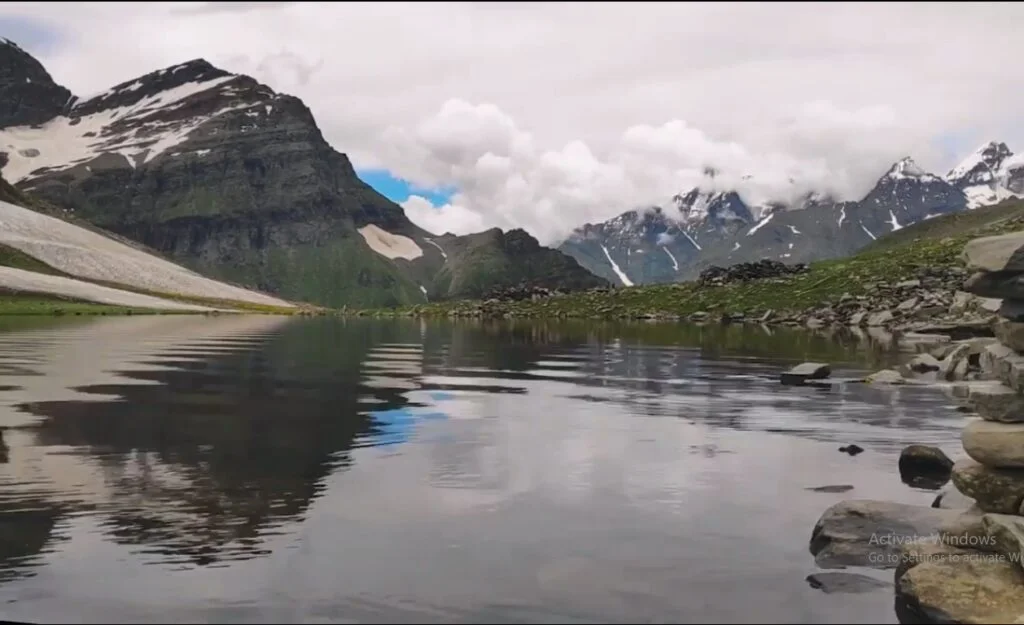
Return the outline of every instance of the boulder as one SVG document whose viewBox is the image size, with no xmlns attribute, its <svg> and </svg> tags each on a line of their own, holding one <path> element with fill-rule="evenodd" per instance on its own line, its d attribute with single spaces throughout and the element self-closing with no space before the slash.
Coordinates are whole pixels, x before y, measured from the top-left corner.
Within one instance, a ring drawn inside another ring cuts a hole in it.
<svg viewBox="0 0 1024 625">
<path fill-rule="evenodd" d="M 988 421 L 981 419 L 974 419 L 962 430 L 961 437 L 963 447 L 968 456 L 984 465 L 999 468 L 1024 468 L 1024 423 L 1003 423 Z"/>
<path fill-rule="evenodd" d="M 868 376 L 864 381 L 870 384 L 893 384 L 895 385 L 906 384 L 906 379 L 897 371 L 889 369 L 884 369 Z"/>
<path fill-rule="evenodd" d="M 1009 299 L 1003 301 L 996 311 L 1002 317 L 1008 320 L 1016 322 L 1020 322 L 1024 321 L 1024 301 Z"/>
<path fill-rule="evenodd" d="M 823 363 L 806 362 L 792 368 L 788 371 L 781 374 L 781 383 L 787 385 L 796 385 L 803 384 L 805 381 L 828 378 L 831 373 L 830 365 Z"/>
<path fill-rule="evenodd" d="M 898 465 L 901 478 L 907 484 L 933 489 L 937 489 L 949 481 L 953 463 L 940 448 L 931 446 L 912 444 L 903 449 L 899 457 Z"/>
<path fill-rule="evenodd" d="M 1024 276 L 1017 274 L 979 272 L 970 276 L 964 283 L 964 289 L 976 295 L 987 298 L 1000 298 L 1007 300 L 1024 300 Z M 1013 316 L 1005 300 L 1000 309 L 1000 315 L 1006 308 L 1008 317 Z"/>
<path fill-rule="evenodd" d="M 993 623 L 1017 623 L 1024 612 L 1024 574 L 1019 565 L 999 554 L 991 554 L 939 545 L 926 545 L 909 548 L 904 556 L 909 565 L 896 582 L 897 596 L 921 622 L 986 624 Z M 900 622 L 914 622 L 902 617 Z"/>
<path fill-rule="evenodd" d="M 942 524 L 938 528 L 939 541 L 945 545 L 962 549 L 970 549 L 990 552 L 996 550 L 996 540 L 990 537 L 983 519 L 986 515 L 978 510 L 973 509 L 963 512 L 956 518 Z"/>
<path fill-rule="evenodd" d="M 983 420 L 1004 423 L 1024 423 L 1024 396 L 1009 387 L 1002 384 L 992 384 L 983 386 L 970 387 L 967 401 Z"/>
<path fill-rule="evenodd" d="M 938 371 L 942 366 L 939 360 L 930 354 L 919 354 L 906 363 L 904 367 L 907 371 L 920 374 Z"/>
<path fill-rule="evenodd" d="M 1020 564 L 1024 555 L 1024 518 L 1015 515 L 995 514 L 985 514 L 982 518 L 982 524 L 986 533 L 984 544 L 988 550 L 1003 554 Z"/>
<path fill-rule="evenodd" d="M 869 316 L 866 323 L 870 327 L 875 327 L 882 326 L 892 321 L 893 315 L 891 311 L 887 310 L 875 313 L 874 313 Z"/>
<path fill-rule="evenodd" d="M 1022 499 L 1024 499 L 1024 469 L 1002 469 L 985 466 L 972 459 L 964 459 L 954 465 L 952 473 L 952 481 L 957 490 L 976 501 L 979 508 L 986 512 L 1013 514 L 1018 513 Z"/>
<path fill-rule="evenodd" d="M 1024 273 L 1024 230 L 1007 234 L 976 238 L 968 242 L 963 249 L 962 255 L 968 270 L 991 272 L 1009 272 Z"/>
<path fill-rule="evenodd" d="M 850 326 L 858 327 L 864 325 L 867 317 L 868 313 L 864 311 L 860 311 L 850 316 L 849 323 Z"/>
<path fill-rule="evenodd" d="M 1024 352 L 1024 323 L 1012 321 L 1005 319 L 999 319 L 993 325 L 993 331 L 998 340 L 1005 345 L 1018 352 Z"/>
<path fill-rule="evenodd" d="M 899 547 L 905 543 L 928 537 L 937 542 L 939 526 L 958 517 L 962 512 L 890 502 L 866 500 L 847 500 L 834 505 L 827 509 L 814 526 L 809 547 L 819 567 L 828 569 L 849 566 L 862 566 L 885 569 L 895 568 L 898 563 Z"/>
<path fill-rule="evenodd" d="M 903 301 L 897 306 L 897 310 L 901 312 L 907 312 L 911 311 L 919 305 L 920 299 L 916 297 L 912 297 Z"/>
</svg>

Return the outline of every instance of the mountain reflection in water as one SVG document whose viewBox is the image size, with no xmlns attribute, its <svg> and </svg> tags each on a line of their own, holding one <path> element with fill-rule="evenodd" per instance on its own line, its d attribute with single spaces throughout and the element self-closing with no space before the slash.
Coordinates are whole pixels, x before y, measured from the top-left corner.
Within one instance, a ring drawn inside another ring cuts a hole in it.
<svg viewBox="0 0 1024 625">
<path fill-rule="evenodd" d="M 893 621 L 887 591 L 856 597 L 821 597 L 802 580 L 814 567 L 805 545 L 814 521 L 827 505 L 852 495 L 927 503 L 931 495 L 900 484 L 893 453 L 909 442 L 938 443 L 952 453 L 962 420 L 942 394 L 928 389 L 786 388 L 776 382 L 779 369 L 807 359 L 833 362 L 838 376 L 892 363 L 897 354 L 844 337 L 750 327 L 507 322 L 477 323 L 279 318 L 267 316 L 155 317 L 6 321 L 0 327 L 0 423 L 9 452 L 0 469 L 0 598 L 3 618 L 33 620 L 394 621 L 468 622 L 480 618 L 507 622 L 675 620 Z M 857 487 L 846 495 L 809 491 L 831 479 Z M 848 441 L 871 450 L 854 460 L 834 451 Z"/>
</svg>

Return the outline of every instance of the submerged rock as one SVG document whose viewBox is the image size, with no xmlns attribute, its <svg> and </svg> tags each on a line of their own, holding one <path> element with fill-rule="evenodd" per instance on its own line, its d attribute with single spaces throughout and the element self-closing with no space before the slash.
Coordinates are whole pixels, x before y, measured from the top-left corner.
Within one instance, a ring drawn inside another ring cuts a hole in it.
<svg viewBox="0 0 1024 625">
<path fill-rule="evenodd" d="M 868 376 L 865 381 L 870 384 L 886 384 L 899 385 L 906 384 L 907 380 L 897 371 L 890 369 L 884 369 Z"/>
<path fill-rule="evenodd" d="M 890 502 L 866 500 L 847 500 L 834 505 L 825 511 L 814 527 L 809 546 L 817 564 L 823 568 L 840 568 L 846 566 L 862 566 L 885 569 L 894 568 L 898 565 L 900 546 L 909 542 L 930 538 L 934 542 L 938 542 L 938 527 L 958 517 L 961 512 Z"/>
<path fill-rule="evenodd" d="M 808 380 L 817 380 L 827 378 L 831 373 L 830 365 L 823 363 L 806 362 L 792 368 L 788 371 L 781 374 L 781 382 L 785 385 L 799 385 Z"/>
<path fill-rule="evenodd" d="M 948 482 L 954 463 L 941 449 L 931 446 L 912 444 L 903 449 L 899 457 L 898 465 L 901 477 L 904 482 L 913 485 L 936 489 Z"/>
<path fill-rule="evenodd" d="M 811 588 L 818 589 L 827 594 L 840 593 L 864 593 L 890 587 L 889 583 L 858 573 L 832 572 L 824 572 L 806 576 L 806 580 Z"/>
<path fill-rule="evenodd" d="M 851 444 L 839 448 L 840 452 L 846 453 L 852 456 L 863 452 L 865 450 L 863 448 L 855 444 Z"/>
<path fill-rule="evenodd" d="M 805 490 L 816 492 L 837 493 L 847 492 L 853 489 L 854 485 L 847 485 L 829 485 L 814 487 L 809 487 Z"/>
</svg>

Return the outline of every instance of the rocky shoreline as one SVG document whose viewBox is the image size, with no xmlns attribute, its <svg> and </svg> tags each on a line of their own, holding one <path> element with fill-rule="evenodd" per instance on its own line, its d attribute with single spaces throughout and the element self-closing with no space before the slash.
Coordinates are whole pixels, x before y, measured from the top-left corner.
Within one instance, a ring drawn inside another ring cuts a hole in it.
<svg viewBox="0 0 1024 625">
<path fill-rule="evenodd" d="M 939 497 L 932 508 L 866 500 L 844 501 L 826 510 L 813 529 L 809 548 L 822 568 L 854 566 L 894 569 L 897 612 L 901 622 L 984 623 L 1024 623 L 1024 407 L 1024 232 L 972 240 L 964 249 L 967 271 L 961 292 L 952 296 L 961 307 L 971 301 L 994 337 L 986 339 L 947 340 L 945 359 L 934 358 L 934 346 L 905 365 L 906 371 L 954 372 L 953 379 L 971 379 L 954 388 L 954 393 L 973 414 L 960 437 L 967 456 L 948 471 L 955 489 Z M 938 456 L 931 465 L 935 470 L 949 469 Z M 918 459 L 929 456 L 917 449 Z M 941 362 L 956 357 L 955 364 Z"/>
</svg>

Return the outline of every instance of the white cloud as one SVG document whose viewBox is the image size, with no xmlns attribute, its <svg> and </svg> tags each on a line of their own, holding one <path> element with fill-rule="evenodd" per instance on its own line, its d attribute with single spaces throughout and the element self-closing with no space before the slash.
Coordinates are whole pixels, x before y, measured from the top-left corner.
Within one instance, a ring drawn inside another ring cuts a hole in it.
<svg viewBox="0 0 1024 625">
<path fill-rule="evenodd" d="M 414 194 L 400 203 L 407 215 L 412 221 L 429 232 L 439 235 L 447 233 L 464 234 L 482 231 L 489 227 L 480 213 L 471 210 L 461 205 L 446 204 L 437 208 L 426 198 Z"/>
<path fill-rule="evenodd" d="M 911 153 L 925 167 L 944 173 L 956 160 L 936 140 L 957 136 L 966 152 L 992 137 L 1024 152 L 1024 128 L 1017 123 L 1024 95 L 1010 66 L 1023 52 L 1024 6 L 1011 3 L 955 3 L 923 5 L 892 3 L 853 4 L 545 3 L 273 3 L 271 8 L 197 11 L 166 3 L 4 3 L 0 15 L 17 13 L 63 31 L 66 46 L 50 46 L 42 59 L 55 77 L 78 93 L 97 91 L 151 70 L 200 56 L 300 97 L 312 108 L 328 140 L 361 167 L 384 167 L 420 185 L 456 185 L 461 192 L 437 214 L 410 200 L 410 215 L 430 229 L 522 226 L 549 242 L 583 221 L 603 219 L 640 204 L 660 202 L 698 180 L 705 165 L 720 170 L 717 184 L 740 184 L 752 199 L 789 195 L 822 185 L 850 197 L 863 192 L 895 159 Z"/>
</svg>

